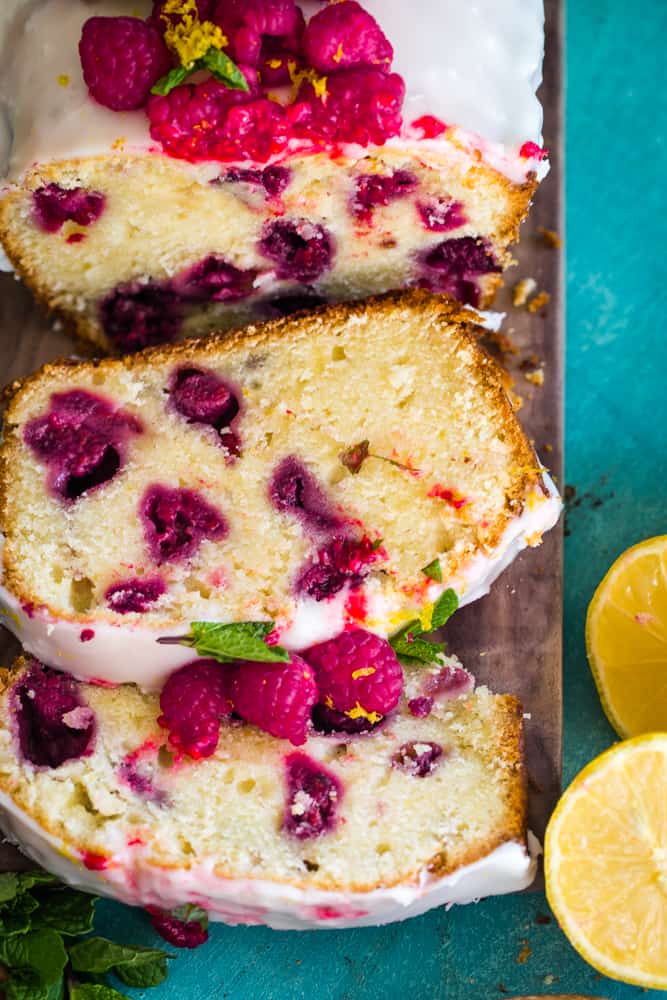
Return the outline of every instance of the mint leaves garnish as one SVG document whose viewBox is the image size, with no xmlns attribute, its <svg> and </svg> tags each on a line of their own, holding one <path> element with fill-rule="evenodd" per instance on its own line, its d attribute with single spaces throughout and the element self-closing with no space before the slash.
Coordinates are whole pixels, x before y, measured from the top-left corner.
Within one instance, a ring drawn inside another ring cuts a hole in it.
<svg viewBox="0 0 667 1000">
<path fill-rule="evenodd" d="M 442 568 L 439 559 L 435 559 L 421 570 L 422 573 L 429 578 L 437 582 L 442 582 L 443 577 L 442 572 Z"/>
<path fill-rule="evenodd" d="M 223 83 L 230 89 L 249 92 L 249 86 L 243 73 L 230 57 L 220 50 L 212 46 L 204 56 L 185 66 L 181 65 L 174 68 L 156 82 L 152 88 L 151 93 L 162 96 L 166 96 L 195 72 L 202 70 L 208 70 L 215 79 Z"/>
<path fill-rule="evenodd" d="M 432 610 L 430 629 L 426 630 L 419 619 L 415 619 L 409 622 L 388 639 L 398 658 L 409 663 L 433 663 L 439 655 L 445 652 L 447 644 L 434 642 L 423 638 L 424 634 L 442 627 L 457 609 L 459 605 L 458 597 L 453 589 L 449 588 L 442 593 Z"/>
<path fill-rule="evenodd" d="M 173 637 L 159 637 L 157 642 L 163 644 L 178 644 L 193 647 L 200 657 L 210 657 L 222 662 L 231 662 L 237 660 L 244 660 L 256 662 L 286 662 L 290 659 L 288 651 L 277 645 L 271 646 L 264 642 L 274 629 L 273 622 L 247 622 L 224 624 L 212 622 L 192 622 L 188 635 Z"/>
<path fill-rule="evenodd" d="M 64 886 L 46 872 L 0 873 L 0 970 L 5 977 L 1 984 L 6 1000 L 127 1000 L 126 995 L 104 982 L 104 976 L 112 974 L 129 986 L 144 988 L 158 985 L 166 979 L 168 954 L 160 950 L 119 944 L 102 937 L 80 937 L 92 931 L 96 898 Z"/>
</svg>

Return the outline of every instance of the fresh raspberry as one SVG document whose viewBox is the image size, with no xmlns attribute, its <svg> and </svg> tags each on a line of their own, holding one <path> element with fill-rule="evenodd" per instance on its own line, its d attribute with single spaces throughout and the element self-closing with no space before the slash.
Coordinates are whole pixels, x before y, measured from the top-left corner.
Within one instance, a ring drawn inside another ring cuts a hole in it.
<svg viewBox="0 0 667 1000">
<path fill-rule="evenodd" d="M 68 392 L 52 394 L 49 411 L 45 415 L 34 418 L 27 423 L 24 430 L 24 441 L 48 467 L 48 484 L 53 493 L 66 501 L 74 501 L 87 492 L 109 481 L 122 467 L 129 437 L 142 432 L 142 425 L 134 416 L 116 408 L 105 399 L 83 390 L 72 390 Z"/>
<path fill-rule="evenodd" d="M 466 304 L 477 306 L 480 300 L 479 278 L 484 275 L 501 271 L 492 254 L 488 242 L 480 238 L 468 237 L 445 240 L 426 252 L 422 259 L 424 267 L 424 276 L 421 283 L 430 290 L 449 294 Z"/>
<path fill-rule="evenodd" d="M 447 131 L 448 126 L 441 120 L 431 115 L 425 115 L 411 122 L 411 128 L 420 131 L 423 139 L 433 139 L 438 137 Z"/>
<path fill-rule="evenodd" d="M 264 98 L 248 99 L 248 94 L 230 89 L 215 79 L 210 79 L 198 84 L 187 84 L 177 87 L 167 96 L 152 95 L 148 104 L 151 136 L 162 144 L 166 152 L 173 156 L 193 161 L 212 159 L 227 161 L 250 159 L 261 163 L 284 150 L 289 138 L 285 111 L 279 104 Z"/>
<path fill-rule="evenodd" d="M 334 238 L 323 226 L 304 219 L 289 220 L 279 219 L 265 225 L 259 245 L 259 251 L 276 265 L 277 278 L 309 283 L 315 281 L 331 268 L 334 254 Z"/>
<path fill-rule="evenodd" d="M 202 300 L 217 302 L 234 302 L 246 298 L 252 293 L 257 271 L 253 269 L 238 269 L 219 254 L 211 254 L 188 269 L 172 282 L 172 288 L 184 299 L 195 301 Z"/>
<path fill-rule="evenodd" d="M 209 936 L 207 926 L 200 920 L 182 920 L 167 912 L 154 907 L 148 907 L 146 911 L 150 914 L 152 926 L 159 935 L 170 944 L 175 947 L 192 949 L 198 947 L 206 942 Z"/>
<path fill-rule="evenodd" d="M 105 593 L 105 598 L 111 610 L 119 614 L 136 613 L 145 613 L 166 591 L 166 585 L 160 577 L 141 578 L 135 578 L 122 581 L 110 586 Z"/>
<path fill-rule="evenodd" d="M 333 141 L 357 143 L 363 146 L 371 144 L 383 145 L 389 137 L 399 134 L 402 126 L 402 108 L 405 95 L 405 83 L 397 73 L 387 74 L 377 69 L 360 68 L 342 71 L 327 78 L 326 95 L 321 99 L 317 97 L 311 83 L 304 80 L 299 90 L 296 102 L 286 110 L 296 135 L 315 141 Z"/>
<path fill-rule="evenodd" d="M 313 707 L 312 718 L 313 726 L 317 732 L 328 734 L 343 732 L 352 735 L 369 732 L 374 729 L 378 724 L 361 715 L 353 719 L 343 712 L 339 712 L 323 704 L 318 704 Z"/>
<path fill-rule="evenodd" d="M 172 60 L 161 33 L 152 23 L 133 17 L 91 17 L 83 26 L 79 49 L 84 79 L 93 98 L 99 103 L 115 111 L 132 110 L 144 106 L 155 83 L 171 69 Z"/>
<path fill-rule="evenodd" d="M 336 814 L 342 798 L 342 786 L 337 777 L 318 761 L 303 753 L 294 753 L 285 758 L 287 793 L 287 799 L 284 821 L 284 829 L 299 840 L 313 839 L 332 829 L 336 821 Z"/>
<path fill-rule="evenodd" d="M 345 0 L 329 5 L 312 17 L 306 28 L 303 45 L 307 62 L 317 70 L 325 74 L 352 68 L 367 67 L 380 67 L 386 70 L 390 68 L 393 57 L 392 47 L 376 20 L 354 0 Z"/>
<path fill-rule="evenodd" d="M 219 540 L 227 534 L 228 527 L 224 517 L 196 491 L 180 488 L 171 488 L 160 485 L 152 485 L 146 490 L 140 504 L 140 514 L 144 529 L 144 536 L 153 557 L 158 564 L 168 561 L 182 561 L 192 556 L 204 540 Z"/>
<path fill-rule="evenodd" d="M 419 184 L 417 178 L 411 171 L 399 169 L 388 175 L 376 174 L 362 175 L 355 180 L 355 189 L 352 201 L 352 211 L 357 219 L 367 223 L 371 221 L 374 208 L 387 206 L 390 202 L 404 198 L 413 192 Z"/>
<path fill-rule="evenodd" d="M 237 458 L 241 451 L 241 439 L 233 424 L 240 412 L 240 405 L 233 389 L 213 372 L 194 368 L 180 368 L 171 379 L 169 390 L 171 402 L 175 409 L 191 423 L 213 427 L 217 433 L 219 441 L 228 452 L 231 458 Z"/>
<path fill-rule="evenodd" d="M 199 659 L 187 664 L 170 675 L 160 695 L 161 715 L 158 720 L 160 725 L 169 731 L 169 742 L 177 750 L 184 752 L 194 759 L 198 759 L 211 756 L 216 750 L 219 737 L 220 720 L 231 714 L 231 705 L 227 696 L 227 669 L 216 661 L 209 659 Z"/>
<path fill-rule="evenodd" d="M 414 777 L 424 777 L 432 773 L 437 767 L 444 753 L 443 749 L 439 744 L 429 741 L 413 741 L 403 744 L 394 754 L 391 759 L 392 767 Z"/>
<path fill-rule="evenodd" d="M 66 190 L 54 182 L 36 190 L 33 194 L 34 215 L 39 227 L 50 233 L 58 232 L 66 221 L 72 221 L 81 226 L 88 226 L 97 220 L 105 210 L 106 198 L 102 193 L 86 190 L 79 187 Z"/>
<path fill-rule="evenodd" d="M 241 663 L 230 668 L 228 692 L 235 710 L 244 720 L 260 728 L 277 738 L 290 740 L 295 746 L 305 743 L 312 708 L 318 697 L 313 671 L 309 665 L 297 655 L 292 654 L 289 662 L 268 664 L 256 663 Z"/>
<path fill-rule="evenodd" d="M 118 286 L 101 301 L 100 315 L 104 331 L 114 349 L 124 353 L 133 353 L 146 347 L 173 341 L 180 331 L 183 319 L 182 303 L 177 295 L 169 286 L 156 283 L 129 282 Z"/>
<path fill-rule="evenodd" d="M 153 9 L 148 21 L 163 34 L 168 24 L 175 25 L 182 21 L 182 15 L 177 13 L 163 14 L 163 10 L 168 0 L 153 0 Z M 211 20 L 216 4 L 216 0 L 195 0 L 197 8 L 197 14 L 200 21 Z"/>
<path fill-rule="evenodd" d="M 343 713 L 352 719 L 363 718 L 374 724 L 394 709 L 398 703 L 403 689 L 403 674 L 401 666 L 391 645 L 384 639 L 362 629 L 350 629 L 332 639 L 311 647 L 302 654 L 314 669 L 319 693 L 319 701 L 331 709 Z"/>
<path fill-rule="evenodd" d="M 416 206 L 423 226 L 428 230 L 434 232 L 446 232 L 460 227 L 466 224 L 468 220 L 462 203 L 448 198 L 441 197 L 427 201 L 419 201 Z"/>
<path fill-rule="evenodd" d="M 317 535 L 321 535 L 342 529 L 343 522 L 313 474 L 301 460 L 294 456 L 289 456 L 282 460 L 272 475 L 269 486 L 269 498 L 276 511 L 294 516 L 301 522 L 305 531 Z"/>
<path fill-rule="evenodd" d="M 94 713 L 81 698 L 77 682 L 67 674 L 51 670 L 34 660 L 29 670 L 23 674 L 11 692 L 11 702 L 17 725 L 17 733 L 22 756 L 35 766 L 57 768 L 67 761 L 90 755 L 93 749 L 96 726 Z"/>
<path fill-rule="evenodd" d="M 303 68 L 302 44 L 305 27 L 305 19 L 301 10 L 297 7 L 297 21 L 294 29 L 290 34 L 279 37 L 263 36 L 259 67 L 262 83 L 266 87 L 271 87 L 289 84 L 291 79 L 290 68 L 290 62 L 297 71 Z"/>
<path fill-rule="evenodd" d="M 387 558 L 387 552 L 366 536 L 360 539 L 341 537 L 334 538 L 329 544 L 318 551 L 316 561 L 305 567 L 298 576 L 296 583 L 296 592 L 308 595 L 318 602 L 328 599 L 341 591 L 347 585 L 353 589 L 359 587 L 373 564 Z"/>
</svg>

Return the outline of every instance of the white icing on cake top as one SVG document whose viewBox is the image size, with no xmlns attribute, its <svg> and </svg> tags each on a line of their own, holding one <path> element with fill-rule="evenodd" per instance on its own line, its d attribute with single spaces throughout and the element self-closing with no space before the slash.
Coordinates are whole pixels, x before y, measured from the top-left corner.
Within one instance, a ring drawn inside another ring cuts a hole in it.
<svg viewBox="0 0 667 1000">
<path fill-rule="evenodd" d="M 535 92 L 540 82 L 543 50 L 543 0 L 479 0 L 416 0 L 408 6 L 403 0 L 364 0 L 364 6 L 376 17 L 395 48 L 394 68 L 406 79 L 407 93 L 404 116 L 406 124 L 426 113 L 484 137 L 487 142 L 516 149 L 526 140 L 541 142 L 542 111 Z M 0 121 L 0 172 L 15 180 L 34 163 L 110 152 L 120 144 L 128 151 L 153 148 L 144 111 L 115 113 L 96 104 L 89 96 L 81 75 L 78 48 L 81 26 L 91 15 L 147 15 L 151 5 L 145 0 L 4 0 L 0 19 L 5 49 L 0 65 L 7 67 L 0 77 L 4 122 Z M 301 5 L 307 15 L 321 6 L 308 1 Z"/>
</svg>

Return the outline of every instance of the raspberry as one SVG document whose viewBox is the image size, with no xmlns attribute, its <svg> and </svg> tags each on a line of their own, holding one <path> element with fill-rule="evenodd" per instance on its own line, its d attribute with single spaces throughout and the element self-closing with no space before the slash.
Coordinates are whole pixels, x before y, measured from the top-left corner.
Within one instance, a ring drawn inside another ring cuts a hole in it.
<svg viewBox="0 0 667 1000">
<path fill-rule="evenodd" d="M 319 483 L 303 462 L 294 456 L 288 456 L 277 467 L 270 481 L 269 490 L 270 500 L 275 509 L 282 513 L 289 514 L 299 519 L 306 531 L 319 535 L 342 529 L 343 522 L 335 511 Z"/>
<path fill-rule="evenodd" d="M 182 920 L 167 912 L 162 911 L 155 907 L 149 907 L 147 912 L 151 915 L 151 925 L 160 936 L 174 947 L 193 949 L 205 943 L 208 939 L 208 929 L 200 920 Z"/>
<path fill-rule="evenodd" d="M 414 777 L 424 777 L 432 773 L 438 765 L 443 755 L 443 749 L 439 744 L 429 741 L 411 741 L 402 745 L 391 758 L 391 763 L 394 768 Z"/>
<path fill-rule="evenodd" d="M 338 594 L 347 584 L 352 588 L 360 587 L 371 564 L 386 558 L 386 552 L 365 536 L 360 539 L 340 537 L 334 539 L 317 553 L 317 561 L 306 567 L 299 576 L 296 583 L 297 592 L 304 593 L 319 602 Z"/>
<path fill-rule="evenodd" d="M 247 297 L 252 293 L 257 271 L 253 269 L 242 270 L 231 264 L 218 254 L 211 254 L 181 274 L 172 284 L 172 288 L 183 298 L 194 301 L 201 300 L 220 302 L 235 302 Z"/>
<path fill-rule="evenodd" d="M 468 220 L 465 214 L 463 203 L 447 198 L 438 198 L 427 202 L 421 201 L 417 203 L 417 209 L 424 227 L 428 230 L 434 232 L 446 232 L 460 227 L 466 224 Z"/>
<path fill-rule="evenodd" d="M 414 174 L 406 170 L 398 170 L 389 175 L 373 174 L 359 176 L 355 182 L 355 190 L 352 202 L 352 211 L 356 218 L 365 222 L 371 222 L 374 207 L 386 206 L 392 201 L 406 197 L 416 189 L 418 181 Z"/>
<path fill-rule="evenodd" d="M 289 279 L 309 283 L 315 281 L 331 268 L 334 251 L 334 243 L 332 235 L 322 226 L 303 219 L 295 220 L 279 220 L 265 224 L 258 250 L 275 264 L 277 277 L 281 279 Z"/>
<path fill-rule="evenodd" d="M 398 74 L 388 74 L 376 69 L 361 68 L 342 71 L 328 77 L 326 94 L 322 100 L 316 96 L 312 84 L 306 81 L 300 87 L 295 104 L 288 108 L 288 114 L 296 135 L 315 141 L 333 141 L 357 143 L 363 146 L 371 144 L 383 145 L 389 137 L 399 134 L 402 126 L 402 108 L 405 95 L 405 83 Z"/>
<path fill-rule="evenodd" d="M 88 226 L 97 220 L 104 211 L 106 199 L 103 194 L 78 187 L 70 189 L 64 189 L 54 182 L 36 190 L 33 194 L 34 215 L 38 224 L 44 231 L 52 233 L 59 231 L 65 221 L 72 221 L 81 226 Z M 84 234 L 71 234 L 81 236 Z"/>
<path fill-rule="evenodd" d="M 171 69 L 171 57 L 160 32 L 152 23 L 133 17 L 117 17 L 91 17 L 83 26 L 79 47 L 83 76 L 92 97 L 99 103 L 115 111 L 132 110 L 144 106 L 155 83 Z"/>
<path fill-rule="evenodd" d="M 169 731 L 169 742 L 177 750 L 184 752 L 194 759 L 198 759 L 211 756 L 216 750 L 219 737 L 220 720 L 231 713 L 231 705 L 227 696 L 227 671 L 219 662 L 209 659 L 199 659 L 187 664 L 170 675 L 160 695 L 161 715 L 158 720 L 160 725 Z"/>
<path fill-rule="evenodd" d="M 304 753 L 294 753 L 285 758 L 287 793 L 287 800 L 284 821 L 284 827 L 286 831 L 300 840 L 315 838 L 333 828 L 336 820 L 336 813 L 342 797 L 342 787 L 337 777 L 320 763 Z"/>
<path fill-rule="evenodd" d="M 82 390 L 52 394 L 49 413 L 28 421 L 24 430 L 24 441 L 47 466 L 49 488 L 64 501 L 72 501 L 113 478 L 122 466 L 127 442 L 131 434 L 142 433 L 142 426 L 134 416 L 115 409 L 109 401 Z"/>
<path fill-rule="evenodd" d="M 168 0 L 153 0 L 153 10 L 148 20 L 160 33 L 164 33 L 165 28 L 170 24 L 174 25 L 182 22 L 182 15 L 174 13 L 163 15 L 163 10 Z M 197 11 L 197 15 L 200 21 L 210 20 L 214 12 L 216 4 L 216 0 L 195 0 Z"/>
<path fill-rule="evenodd" d="M 212 159 L 233 161 L 247 159 L 263 162 L 284 149 L 288 141 L 288 130 L 284 108 L 274 102 L 264 98 L 248 99 L 248 94 L 231 90 L 214 78 L 198 84 L 187 84 L 177 87 L 167 96 L 153 95 L 148 104 L 151 136 L 162 144 L 166 152 L 173 156 L 193 161 Z"/>
<path fill-rule="evenodd" d="M 389 70 L 393 57 L 393 49 L 376 20 L 354 0 L 345 0 L 326 7 L 312 17 L 306 28 L 303 42 L 304 52 L 308 63 L 321 73 L 330 73 L 351 68 L 366 67 L 380 67 Z"/>
<path fill-rule="evenodd" d="M 313 708 L 312 719 L 314 728 L 319 732 L 327 734 L 344 732 L 353 735 L 368 732 L 374 729 L 377 724 L 361 715 L 353 719 L 344 713 L 336 711 L 323 704 L 318 704 Z"/>
<path fill-rule="evenodd" d="M 500 272 L 501 268 L 497 265 L 486 240 L 472 237 L 462 237 L 443 241 L 427 252 L 422 259 L 425 271 L 422 284 L 430 290 L 449 294 L 466 304 L 477 306 L 480 300 L 480 292 L 477 280 L 480 276 L 491 273 Z"/>
<path fill-rule="evenodd" d="M 306 741 L 308 724 L 313 706 L 317 700 L 317 688 L 311 667 L 300 657 L 292 654 L 288 663 L 263 664 L 259 663 L 242 663 L 230 668 L 228 692 L 235 710 L 244 720 L 280 739 L 288 739 L 295 745 L 301 745 Z"/>
<path fill-rule="evenodd" d="M 183 318 L 182 304 L 174 291 L 167 286 L 154 283 L 131 282 L 117 286 L 100 304 L 100 315 L 104 331 L 114 348 L 124 353 L 133 353 L 146 347 L 173 341 L 180 331 Z"/>
<path fill-rule="evenodd" d="M 109 587 L 105 593 L 105 598 L 111 610 L 119 614 L 136 613 L 145 613 L 166 591 L 166 585 L 160 577 L 152 577 L 144 579 L 135 578 L 119 582 Z"/>
<path fill-rule="evenodd" d="M 212 182 L 216 184 L 233 183 L 244 183 L 254 187 L 259 186 L 263 187 L 269 197 L 278 197 L 283 193 L 290 183 L 292 176 L 291 169 L 278 165 L 272 165 L 262 169 L 258 168 L 231 168 Z"/>
<path fill-rule="evenodd" d="M 448 664 L 435 674 L 431 674 L 426 677 L 423 684 L 423 693 L 432 703 L 434 699 L 447 700 L 469 693 L 474 688 L 474 681 L 472 675 L 462 667 Z"/>
<path fill-rule="evenodd" d="M 433 139 L 438 137 L 446 131 L 448 126 L 442 120 L 430 115 L 425 115 L 411 122 L 411 128 L 422 132 L 422 138 L 427 139 Z"/>
<path fill-rule="evenodd" d="M 17 733 L 22 756 L 35 766 L 57 768 L 67 761 L 90 755 L 93 749 L 96 726 L 94 713 L 80 697 L 78 683 L 69 675 L 51 670 L 34 660 L 28 672 L 23 675 L 13 689 L 11 697 L 13 710 L 17 725 Z"/>
<path fill-rule="evenodd" d="M 289 68 L 289 62 L 293 63 L 296 70 L 303 69 L 302 44 L 305 27 L 305 19 L 301 10 L 297 7 L 297 18 L 294 30 L 288 34 L 279 37 L 263 36 L 259 66 L 262 83 L 266 87 L 278 86 L 290 83 L 291 78 Z"/>
<path fill-rule="evenodd" d="M 403 687 L 403 674 L 401 666 L 391 645 L 384 639 L 362 629 L 351 629 L 330 640 L 318 644 L 303 652 L 303 656 L 314 669 L 319 691 L 319 699 L 326 707 L 345 714 L 349 719 L 365 718 L 373 725 L 397 706 Z"/>
<path fill-rule="evenodd" d="M 231 426 L 241 410 L 237 397 L 230 387 L 213 372 L 192 368 L 182 368 L 177 371 L 172 378 L 169 390 L 171 401 L 175 409 L 191 423 L 207 425 L 216 430 L 220 442 L 233 457 L 238 457 L 241 450 L 240 436 Z"/>
<path fill-rule="evenodd" d="M 154 485 L 146 489 L 140 505 L 140 514 L 144 527 L 144 535 L 153 557 L 159 565 L 167 561 L 182 561 L 193 555 L 203 540 L 219 540 L 227 534 L 227 524 L 222 515 L 196 492 L 191 490 Z"/>
<path fill-rule="evenodd" d="M 298 21 L 298 11 L 294 0 L 246 0 L 243 4 L 243 20 L 246 25 L 261 35 L 276 36 L 287 36 L 295 31 Z"/>
<path fill-rule="evenodd" d="M 417 718 L 425 718 L 431 713 L 433 706 L 435 700 L 431 697 L 417 697 L 412 699 L 408 703 L 408 708 L 411 714 L 412 715 Z"/>
</svg>

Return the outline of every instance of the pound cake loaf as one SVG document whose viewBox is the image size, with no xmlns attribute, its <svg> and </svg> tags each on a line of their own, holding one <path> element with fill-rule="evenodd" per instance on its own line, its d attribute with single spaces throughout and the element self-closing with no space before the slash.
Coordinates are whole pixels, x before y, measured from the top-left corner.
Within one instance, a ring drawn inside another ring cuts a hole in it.
<svg viewBox="0 0 667 1000">
<path fill-rule="evenodd" d="M 543 0 L 483 0 L 470 6 L 455 0 L 363 0 L 328 4 L 285 0 L 109 0 L 11 0 L 2 15 L 7 45 L 0 80 L 5 110 L 5 182 L 0 194 L 0 237 L 17 274 L 82 336 L 103 349 L 121 353 L 287 312 L 304 303 L 355 299 L 393 289 L 420 286 L 480 307 L 490 302 L 546 162 L 540 135 L 542 115 L 535 91 L 540 81 L 543 45 Z"/>
<path fill-rule="evenodd" d="M 160 723 L 158 699 L 129 685 L 112 689 L 80 684 L 29 659 L 0 674 L 0 825 L 34 860 L 74 886 L 147 908 L 156 916 L 190 903 L 207 911 L 210 919 L 233 924 L 265 924 L 280 929 L 336 928 L 386 923 L 417 915 L 433 907 L 521 889 L 533 879 L 536 866 L 525 841 L 526 784 L 522 748 L 522 711 L 515 698 L 472 689 L 472 679 L 453 658 L 433 665 L 405 668 L 405 690 L 395 711 L 369 734 L 322 733 L 312 729 L 299 749 L 237 719 L 220 721 L 217 746 L 203 760 L 173 753 Z M 235 668 L 208 663 L 221 674 Z"/>
<path fill-rule="evenodd" d="M 450 300 L 415 290 L 364 303 L 344 304 L 238 331 L 117 359 L 50 365 L 12 387 L 0 457 L 0 525 L 3 535 L 1 597 L 4 622 L 39 659 L 81 677 L 154 686 L 190 656 L 188 649 L 155 640 L 185 633 L 190 621 L 273 622 L 275 638 L 292 650 L 337 634 L 350 621 L 385 636 L 420 615 L 428 626 L 433 603 L 450 587 L 464 604 L 487 592 L 492 581 L 523 547 L 536 545 L 559 517 L 560 501 L 522 431 L 503 388 L 501 371 L 480 347 L 467 313 Z"/>
</svg>

